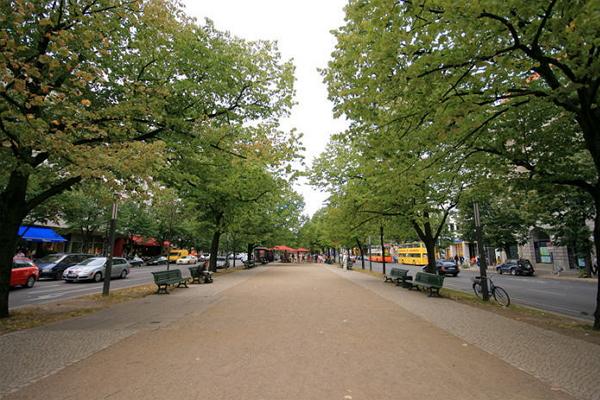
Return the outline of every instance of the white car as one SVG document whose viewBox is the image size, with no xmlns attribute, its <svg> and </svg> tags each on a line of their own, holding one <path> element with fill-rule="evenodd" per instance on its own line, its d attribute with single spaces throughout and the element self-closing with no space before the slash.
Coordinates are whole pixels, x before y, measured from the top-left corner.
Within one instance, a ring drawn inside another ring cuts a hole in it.
<svg viewBox="0 0 600 400">
<path fill-rule="evenodd" d="M 226 257 L 222 256 L 217 256 L 216 264 L 216 268 L 218 269 L 225 268 L 229 268 L 229 263 Z"/>
<path fill-rule="evenodd" d="M 177 259 L 176 263 L 177 265 L 188 264 L 195 264 L 198 262 L 198 258 L 197 257 L 192 255 L 188 255 L 181 258 Z"/>
<path fill-rule="evenodd" d="M 235 260 L 238 261 L 243 262 L 247 260 L 247 253 L 238 253 L 236 254 L 235 255 Z M 233 262 L 234 258 L 234 254 L 230 254 L 227 258 L 230 263 Z"/>
<path fill-rule="evenodd" d="M 72 282 L 92 280 L 96 282 L 99 282 L 105 278 L 105 268 L 107 260 L 107 257 L 91 257 L 73 266 L 66 269 L 63 273 L 63 279 L 68 282 Z M 123 279 L 126 278 L 129 273 L 129 264 L 125 258 L 115 257 L 113 259 L 111 273 L 111 278 L 115 278 L 119 277 Z"/>
</svg>

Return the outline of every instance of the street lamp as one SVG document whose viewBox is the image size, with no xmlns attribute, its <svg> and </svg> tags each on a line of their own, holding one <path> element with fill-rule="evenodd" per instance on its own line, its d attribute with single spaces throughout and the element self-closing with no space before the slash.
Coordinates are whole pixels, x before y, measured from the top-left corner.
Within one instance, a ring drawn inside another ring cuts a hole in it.
<svg viewBox="0 0 600 400">
<path fill-rule="evenodd" d="M 116 201 L 112 204 L 112 210 L 109 233 L 108 252 L 103 285 L 103 289 L 102 296 L 109 296 L 110 286 L 110 281 L 112 269 L 114 247 L 115 235 L 116 224 L 118 209 L 118 205 Z"/>
<path fill-rule="evenodd" d="M 474 214 L 474 218 L 476 234 L 477 244 L 478 242 L 479 261 L 480 277 L 481 281 L 482 297 L 484 301 L 489 301 L 489 295 L 487 281 L 487 266 L 483 241 L 483 236 L 481 226 L 479 207 L 477 202 L 473 202 Z"/>
</svg>

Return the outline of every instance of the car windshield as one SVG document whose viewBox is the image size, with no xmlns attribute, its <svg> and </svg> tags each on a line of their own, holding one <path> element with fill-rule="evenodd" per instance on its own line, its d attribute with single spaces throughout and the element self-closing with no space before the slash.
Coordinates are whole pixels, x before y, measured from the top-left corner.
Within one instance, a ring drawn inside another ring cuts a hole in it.
<svg viewBox="0 0 600 400">
<path fill-rule="evenodd" d="M 79 264 L 79 265 L 86 266 L 100 266 L 104 264 L 106 259 L 104 257 L 100 257 L 98 258 L 90 258 L 85 260 L 80 263 Z"/>
<path fill-rule="evenodd" d="M 50 254 L 52 255 L 47 255 L 40 259 L 39 260 L 40 263 L 56 263 L 60 261 L 64 256 L 65 255 Z"/>
</svg>

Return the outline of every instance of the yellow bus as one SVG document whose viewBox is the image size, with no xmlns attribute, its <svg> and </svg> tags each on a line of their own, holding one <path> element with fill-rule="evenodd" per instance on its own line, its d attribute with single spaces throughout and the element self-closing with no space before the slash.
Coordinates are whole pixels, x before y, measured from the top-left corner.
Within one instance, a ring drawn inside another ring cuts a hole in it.
<svg viewBox="0 0 600 400">
<path fill-rule="evenodd" d="M 397 249 L 399 263 L 403 264 L 412 265 L 427 265 L 428 262 L 427 251 L 424 244 L 420 242 L 414 243 L 408 243 L 399 245 Z"/>
<path fill-rule="evenodd" d="M 382 257 L 381 247 L 377 247 L 373 246 L 371 248 L 370 261 L 375 262 L 379 262 L 379 263 L 383 262 L 384 257 Z M 392 256 L 391 256 L 389 251 L 389 247 L 386 246 L 385 249 L 385 255 L 384 253 L 386 263 L 392 263 Z"/>
</svg>

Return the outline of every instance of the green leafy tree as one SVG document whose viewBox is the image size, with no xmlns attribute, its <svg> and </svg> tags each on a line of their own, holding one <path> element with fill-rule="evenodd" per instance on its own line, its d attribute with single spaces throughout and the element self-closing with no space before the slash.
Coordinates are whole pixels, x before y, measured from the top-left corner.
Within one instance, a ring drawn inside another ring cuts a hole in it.
<svg viewBox="0 0 600 400">
<path fill-rule="evenodd" d="M 338 43 L 325 77 L 338 112 L 370 129 L 388 128 L 413 140 L 440 162 L 450 155 L 460 153 L 466 158 L 478 154 L 487 154 L 503 168 L 509 165 L 513 172 L 507 175 L 528 174 L 531 178 L 560 185 L 571 185 L 587 192 L 595 203 L 595 225 L 594 234 L 596 253 L 600 253 L 600 132 L 598 47 L 596 41 L 600 11 L 597 2 L 591 0 L 574 2 L 563 0 L 523 2 L 517 0 L 480 2 L 438 0 L 434 1 L 398 2 L 391 0 L 351 1 L 346 9 L 346 24 L 336 32 Z M 600 330 L 600 290 L 598 290 L 594 327 Z"/>
</svg>

